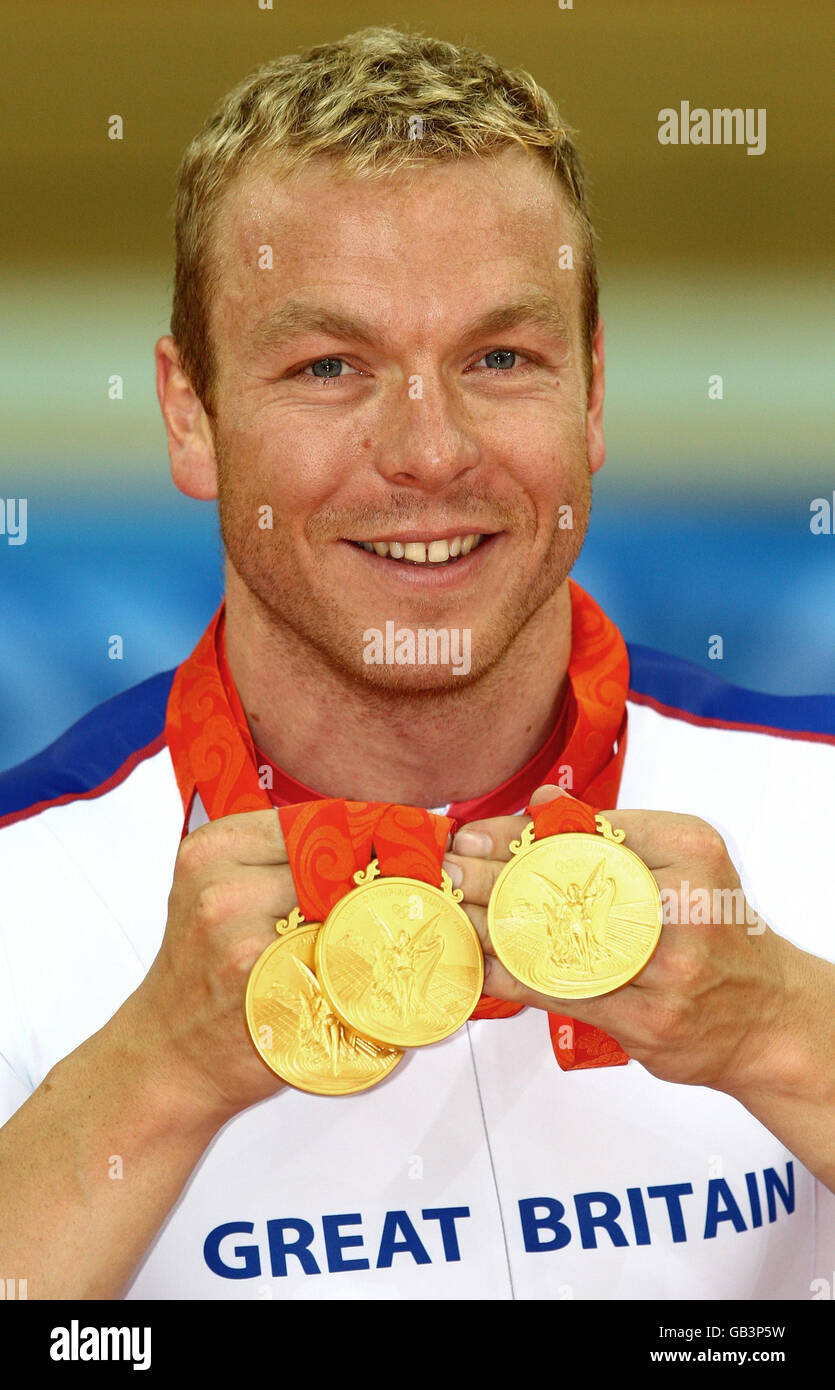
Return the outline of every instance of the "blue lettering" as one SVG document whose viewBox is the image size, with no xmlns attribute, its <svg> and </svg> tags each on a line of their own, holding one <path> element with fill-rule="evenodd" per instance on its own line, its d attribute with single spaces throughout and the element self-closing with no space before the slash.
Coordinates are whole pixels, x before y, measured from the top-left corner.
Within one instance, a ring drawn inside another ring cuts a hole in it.
<svg viewBox="0 0 835 1390">
<path fill-rule="evenodd" d="M 736 1201 L 727 1182 L 724 1178 L 709 1179 L 704 1237 L 706 1239 L 716 1237 L 718 1222 L 730 1220 L 738 1233 L 747 1230 L 746 1224 Z M 719 1206 L 720 1197 L 724 1203 L 724 1209 Z"/>
<path fill-rule="evenodd" d="M 423 1220 L 438 1220 L 440 1225 L 442 1239 L 445 1258 L 447 1262 L 455 1262 L 461 1259 L 455 1222 L 457 1218 L 463 1218 L 471 1216 L 469 1207 L 455 1207 L 451 1208 L 423 1209 L 421 1213 Z"/>
<path fill-rule="evenodd" d="M 212 1272 L 222 1277 L 232 1279 L 256 1278 L 261 1272 L 261 1265 L 258 1245 L 235 1246 L 233 1253 L 235 1258 L 244 1260 L 242 1265 L 227 1265 L 222 1259 L 220 1253 L 220 1243 L 227 1236 L 233 1234 L 252 1234 L 255 1225 L 250 1222 L 230 1222 L 221 1225 L 211 1231 L 206 1238 L 203 1249 L 204 1259 Z"/>
<path fill-rule="evenodd" d="M 540 1196 L 540 1198 L 520 1199 L 518 1203 L 523 1236 L 524 1247 L 527 1252 L 535 1252 L 565 1248 L 571 1241 L 571 1232 L 568 1226 L 561 1221 L 566 1212 L 563 1204 L 554 1199 Z M 540 1239 L 540 1230 L 543 1226 L 552 1232 L 553 1239 L 548 1240 Z M 546 1215 L 536 1216 L 537 1208 L 544 1208 Z"/>
<path fill-rule="evenodd" d="M 692 1194 L 694 1188 L 688 1183 L 659 1185 L 647 1188 L 647 1193 L 650 1198 L 660 1197 L 665 1200 L 667 1207 L 673 1241 L 675 1243 L 685 1242 L 687 1238 L 681 1206 L 681 1196 Z"/>
<path fill-rule="evenodd" d="M 376 1268 L 391 1268 L 395 1253 L 408 1252 L 413 1256 L 416 1264 L 431 1264 L 431 1258 L 422 1243 L 407 1213 L 401 1210 L 386 1213 Z M 402 1233 L 403 1240 L 395 1240 L 398 1231 Z"/>
<path fill-rule="evenodd" d="M 626 1190 L 634 1228 L 636 1245 L 651 1245 L 651 1238 L 641 1188 L 631 1187 Z"/>
<path fill-rule="evenodd" d="M 574 1200 L 582 1247 L 586 1249 L 597 1249 L 596 1226 L 603 1226 L 608 1233 L 614 1246 L 620 1247 L 628 1246 L 628 1241 L 623 1231 L 617 1223 L 616 1218 L 620 1213 L 621 1205 L 614 1194 L 600 1191 L 576 1194 Z M 604 1211 L 596 1215 L 592 1214 L 591 1207 L 594 1202 L 604 1206 Z"/>
<path fill-rule="evenodd" d="M 339 1272 L 356 1269 L 369 1269 L 370 1265 L 368 1259 L 344 1259 L 342 1255 L 342 1247 L 363 1245 L 362 1235 L 344 1235 L 339 1231 L 340 1224 L 361 1224 L 362 1216 L 358 1213 L 337 1215 L 325 1215 L 322 1219 L 325 1244 L 329 1272 Z"/>
<path fill-rule="evenodd" d="M 795 1208 L 795 1192 L 793 1162 L 789 1160 L 786 1165 L 787 1173 L 787 1186 L 784 1187 L 774 1168 L 766 1168 L 763 1173 L 766 1195 L 766 1200 L 769 1222 L 774 1222 L 776 1218 L 776 1207 L 775 1192 L 779 1194 L 787 1214 L 793 1213 Z"/>
<path fill-rule="evenodd" d="M 305 1274 L 317 1274 L 321 1272 L 309 1247 L 314 1237 L 314 1228 L 305 1220 L 288 1218 L 269 1220 L 267 1224 L 272 1273 L 274 1277 L 282 1277 L 287 1275 L 287 1255 L 291 1254 L 297 1257 Z M 293 1230 L 297 1237 L 295 1241 L 287 1242 L 284 1235 L 286 1230 Z"/>
<path fill-rule="evenodd" d="M 752 1227 L 755 1228 L 762 1226 L 762 1211 L 755 1171 L 745 1173 L 745 1179 L 748 1192 L 751 1209 Z"/>
</svg>

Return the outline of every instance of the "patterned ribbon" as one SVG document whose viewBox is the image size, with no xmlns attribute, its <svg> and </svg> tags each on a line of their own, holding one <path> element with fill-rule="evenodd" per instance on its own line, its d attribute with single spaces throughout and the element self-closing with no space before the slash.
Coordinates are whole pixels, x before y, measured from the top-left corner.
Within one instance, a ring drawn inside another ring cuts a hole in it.
<svg viewBox="0 0 835 1390">
<path fill-rule="evenodd" d="M 419 808 L 382 803 L 350 802 L 340 799 L 321 799 L 278 808 L 278 812 L 300 909 L 308 922 L 323 921 L 335 904 L 355 886 L 353 876 L 356 871 L 367 867 L 374 853 L 382 875 L 413 878 L 439 887 L 441 880 L 441 867 L 452 820 Z"/>
<path fill-rule="evenodd" d="M 187 821 L 195 793 L 199 795 L 209 819 L 266 808 L 284 800 L 280 784 L 273 798 L 259 780 L 259 761 L 241 702 L 226 662 L 224 643 L 224 609 L 222 604 L 191 656 L 177 668 L 169 697 L 166 722 L 167 741 Z M 563 770 L 571 769 L 573 792 L 598 809 L 616 807 L 628 733 L 626 702 L 629 679 L 628 653 L 620 632 L 590 596 L 574 580 L 569 580 L 572 609 L 572 646 L 567 675 L 575 712 L 571 732 L 556 764 L 536 774 L 534 782 L 519 796 L 519 773 L 492 794 L 466 806 L 466 820 L 511 814 L 537 786 L 550 781 L 563 786 Z M 623 1064 L 628 1059 L 611 1037 L 587 1024 L 548 1014 L 554 1053 L 562 1069 Z M 333 892 L 339 882 L 352 887 L 353 872 L 369 863 L 375 803 L 345 803 L 348 824 L 340 850 L 331 845 Z M 492 1019 L 514 1016 L 523 1007 L 482 995 L 471 1018 Z M 285 783 L 315 806 L 328 801 L 285 777 Z M 397 813 L 430 815 L 419 808 L 399 807 Z M 321 920 L 326 913 L 318 910 L 308 920 Z M 449 824 L 459 822 L 453 805 Z M 388 874 L 403 872 L 387 866 Z M 434 826 L 446 818 L 435 816 Z M 420 871 L 405 876 L 421 877 Z"/>
</svg>

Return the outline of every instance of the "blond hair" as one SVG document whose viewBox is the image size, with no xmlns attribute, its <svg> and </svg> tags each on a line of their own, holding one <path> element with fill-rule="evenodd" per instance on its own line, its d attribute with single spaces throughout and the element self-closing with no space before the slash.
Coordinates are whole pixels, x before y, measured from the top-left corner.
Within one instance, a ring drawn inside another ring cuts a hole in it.
<svg viewBox="0 0 835 1390">
<path fill-rule="evenodd" d="M 178 171 L 175 210 L 176 261 L 171 326 L 185 372 L 208 413 L 214 414 L 215 361 L 209 334 L 209 304 L 217 283 L 210 239 L 224 190 L 242 169 L 263 160 L 280 176 L 320 155 L 329 155 L 348 176 L 385 176 L 425 160 L 450 161 L 465 155 L 495 154 L 515 143 L 537 152 L 563 186 L 580 232 L 581 282 L 586 376 L 590 376 L 592 342 L 598 318 L 598 289 L 594 243 L 580 158 L 553 100 L 525 70 L 509 70 L 489 57 L 465 47 L 386 27 L 368 27 L 337 41 L 268 61 L 231 90 L 186 149 Z"/>
</svg>

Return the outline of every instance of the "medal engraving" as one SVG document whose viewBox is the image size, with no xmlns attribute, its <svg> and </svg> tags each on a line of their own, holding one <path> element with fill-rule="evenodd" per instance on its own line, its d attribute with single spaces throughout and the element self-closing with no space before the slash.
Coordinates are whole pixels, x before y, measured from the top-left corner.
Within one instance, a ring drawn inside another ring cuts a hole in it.
<svg viewBox="0 0 835 1390">
<path fill-rule="evenodd" d="M 483 982 L 483 956 L 476 931 L 458 904 L 461 894 L 453 890 L 445 872 L 441 889 L 411 878 L 379 877 L 376 862 L 354 876 L 359 885 L 332 909 L 316 943 L 316 972 L 340 1016 L 363 1034 L 389 1046 L 412 1047 L 430 1044 L 450 1035 L 470 1016 L 480 996 Z"/>
<path fill-rule="evenodd" d="M 645 864 L 623 844 L 624 832 L 614 830 L 602 816 L 596 817 L 600 834 L 566 833 L 535 840 L 532 825 L 510 846 L 514 856 L 497 878 L 488 905 L 488 926 L 495 953 L 511 974 L 531 988 L 550 997 L 564 999 L 593 997 L 613 991 L 632 979 L 645 966 L 659 941 L 663 917 L 661 899 L 655 879 Z"/>
<path fill-rule="evenodd" d="M 315 943 L 322 926 L 306 923 L 296 908 L 288 918 L 277 923 L 279 938 L 266 949 L 251 971 L 246 994 L 246 1017 L 253 1043 L 264 1061 L 279 1076 L 297 1089 L 322 1095 L 345 1095 L 365 1090 L 385 1078 L 402 1058 L 402 1052 L 370 1041 L 345 1024 L 335 1012 L 315 973 Z"/>
</svg>

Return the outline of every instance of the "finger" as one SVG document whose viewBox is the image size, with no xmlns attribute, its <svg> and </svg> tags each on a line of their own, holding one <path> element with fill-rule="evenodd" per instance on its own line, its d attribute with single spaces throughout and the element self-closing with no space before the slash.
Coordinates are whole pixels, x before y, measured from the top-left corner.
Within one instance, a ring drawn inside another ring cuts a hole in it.
<svg viewBox="0 0 835 1390">
<path fill-rule="evenodd" d="M 506 860 L 510 858 L 510 842 L 519 839 L 522 829 L 531 823 L 531 818 L 525 815 L 516 815 L 478 820 L 468 823 L 460 829 L 454 838 L 452 846 L 453 853 L 479 857 L 496 857 Z M 564 790 L 553 784 L 544 784 L 532 794 L 529 804 L 539 804 L 567 794 Z"/>
<path fill-rule="evenodd" d="M 622 829 L 625 833 L 624 844 L 654 871 L 668 869 L 678 865 L 710 864 L 715 856 L 717 845 L 721 838 L 711 825 L 694 816 L 669 812 L 612 809 L 599 812 L 616 829 Z"/>
<path fill-rule="evenodd" d="M 709 862 L 715 856 L 717 833 L 709 824 L 692 815 L 668 812 L 621 810 L 613 808 L 599 812 L 616 829 L 624 829 L 626 836 L 625 844 L 652 869 L 659 869 L 694 860 Z M 569 795 L 562 789 L 550 783 L 536 790 L 530 799 L 529 806 L 549 801 L 560 795 Z"/>
<path fill-rule="evenodd" d="M 529 805 L 536 805 L 549 802 L 557 797 L 569 795 L 566 791 L 555 784 L 543 784 L 534 791 L 529 800 Z"/>
<path fill-rule="evenodd" d="M 524 827 L 531 822 L 530 817 L 517 815 L 505 817 L 497 817 L 469 823 L 457 832 L 453 840 L 452 847 L 453 854 L 488 859 L 500 859 L 506 862 L 510 857 L 510 843 L 518 840 Z"/>
<path fill-rule="evenodd" d="M 463 900 L 460 905 L 472 922 L 478 934 L 484 955 L 494 953 L 488 930 L 486 908 L 478 904 Z"/>
<path fill-rule="evenodd" d="M 551 997 L 530 988 L 511 974 L 495 954 L 489 934 L 486 908 L 464 900 L 461 904 L 476 929 L 483 949 L 485 977 L 483 993 L 492 997 L 572 1018 L 598 1027 L 612 1036 L 618 1036 L 618 1028 L 626 1036 L 631 1031 L 634 1021 L 641 1013 L 647 996 L 635 987 L 638 978 L 605 995 L 582 999 L 564 999 Z"/>
<path fill-rule="evenodd" d="M 486 907 L 494 885 L 499 875 L 506 865 L 506 861 L 493 859 L 483 859 L 452 854 L 448 854 L 444 860 L 443 867 L 449 875 L 454 888 L 462 890 L 465 901 Z"/>
<path fill-rule="evenodd" d="M 512 975 L 495 955 L 484 952 L 485 974 L 483 992 L 491 997 L 571 1018 L 597 1027 L 613 1036 L 618 1036 L 618 1028 L 625 1034 L 635 1007 L 635 996 L 616 998 L 625 995 L 630 986 L 626 986 L 605 996 L 589 999 L 564 999 L 554 998 L 531 989 Z"/>
<path fill-rule="evenodd" d="M 197 828 L 184 838 L 180 851 L 194 855 L 196 863 L 222 860 L 246 865 L 287 864 L 287 853 L 277 809 L 273 808 L 268 810 L 237 813 L 217 819 Z"/>
<path fill-rule="evenodd" d="M 215 865 L 206 868 L 191 881 L 190 892 L 195 914 L 205 926 L 233 934 L 238 933 L 240 922 L 261 919 L 273 930 L 277 920 L 287 917 L 297 902 L 296 891 L 287 866 L 257 865 Z"/>
</svg>

